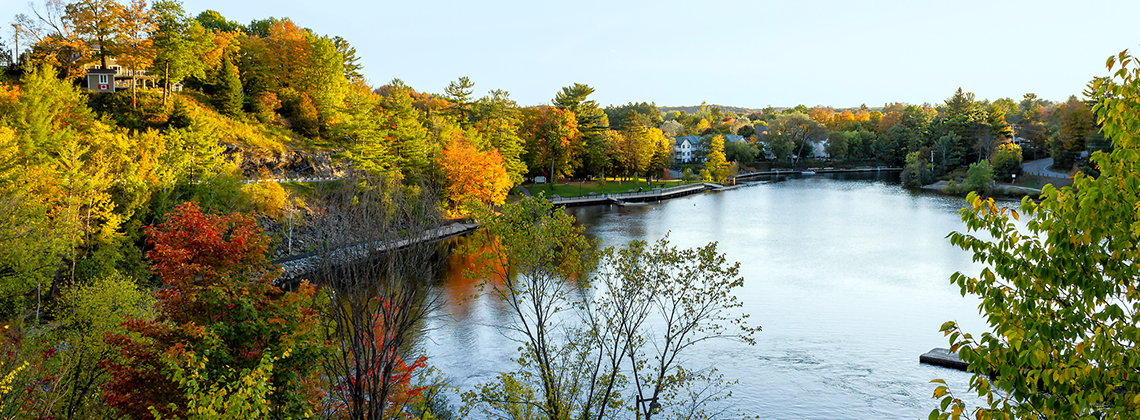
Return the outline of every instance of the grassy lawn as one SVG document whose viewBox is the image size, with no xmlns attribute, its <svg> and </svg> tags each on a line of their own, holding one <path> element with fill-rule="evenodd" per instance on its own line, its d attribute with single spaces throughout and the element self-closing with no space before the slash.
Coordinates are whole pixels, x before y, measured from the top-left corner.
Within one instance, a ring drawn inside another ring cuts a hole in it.
<svg viewBox="0 0 1140 420">
<path fill-rule="evenodd" d="M 1062 179 L 1049 177 L 1045 177 L 1024 173 L 1018 176 L 1016 184 L 1018 186 L 1041 189 L 1045 184 L 1052 184 L 1054 187 L 1059 189 L 1063 187 L 1072 185 L 1072 179 L 1068 178 Z"/>
<path fill-rule="evenodd" d="M 636 180 L 627 180 L 620 183 L 615 179 L 610 178 L 602 186 L 597 180 L 582 182 L 576 181 L 562 182 L 555 185 L 552 193 L 550 184 L 529 184 L 525 186 L 533 195 L 544 194 L 548 196 L 555 195 L 562 197 L 573 197 L 589 195 L 591 192 L 597 194 L 625 193 L 632 189 L 635 193 L 640 188 L 646 191 L 650 189 L 650 184 L 643 178 Z M 672 187 L 700 182 L 697 180 L 683 182 L 679 180 L 652 181 L 652 188 Z"/>
</svg>

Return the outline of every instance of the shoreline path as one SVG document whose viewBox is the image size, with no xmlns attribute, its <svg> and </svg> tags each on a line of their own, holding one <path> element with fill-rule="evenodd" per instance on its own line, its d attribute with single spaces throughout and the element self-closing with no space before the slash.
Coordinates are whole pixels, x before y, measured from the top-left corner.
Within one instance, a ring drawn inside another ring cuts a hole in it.
<svg viewBox="0 0 1140 420">
<path fill-rule="evenodd" d="M 1024 172 L 1035 175 L 1056 178 L 1069 178 L 1068 174 L 1052 171 L 1051 167 L 1053 163 L 1053 158 L 1046 158 L 1033 161 L 1025 162 L 1022 166 Z"/>
</svg>

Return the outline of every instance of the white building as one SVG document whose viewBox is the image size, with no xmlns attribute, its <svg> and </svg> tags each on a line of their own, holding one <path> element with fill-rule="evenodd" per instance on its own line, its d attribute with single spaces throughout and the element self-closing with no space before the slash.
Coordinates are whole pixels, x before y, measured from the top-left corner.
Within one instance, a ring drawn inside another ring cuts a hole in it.
<svg viewBox="0 0 1140 420">
<path fill-rule="evenodd" d="M 674 160 L 679 163 L 689 163 L 693 162 L 696 156 L 697 143 L 699 138 L 699 136 L 689 135 L 674 138 Z"/>
</svg>

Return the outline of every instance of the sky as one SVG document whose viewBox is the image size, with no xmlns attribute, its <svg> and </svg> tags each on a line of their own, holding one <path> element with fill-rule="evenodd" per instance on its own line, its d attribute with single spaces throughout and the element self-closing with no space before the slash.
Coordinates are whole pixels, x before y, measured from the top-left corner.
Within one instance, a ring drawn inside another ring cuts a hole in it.
<svg viewBox="0 0 1140 420">
<path fill-rule="evenodd" d="M 1108 75 L 1104 65 L 1108 56 L 1140 45 L 1140 34 L 1131 20 L 1140 14 L 1140 0 L 1097 1 L 909 0 L 860 1 L 786 0 L 593 1 L 325 0 L 183 0 L 185 9 L 194 15 L 209 8 L 240 24 L 268 17 L 287 17 L 319 34 L 344 37 L 357 49 L 366 78 L 376 87 L 397 77 L 421 92 L 441 93 L 449 83 L 464 75 L 474 82 L 477 97 L 492 89 L 504 89 L 522 105 L 548 104 L 561 87 L 581 82 L 597 89 L 591 97 L 603 105 L 645 101 L 662 106 L 691 106 L 706 103 L 752 108 L 826 105 L 835 107 L 878 106 L 891 102 L 940 104 L 960 87 L 980 99 L 1019 98 L 1029 91 L 1046 100 L 1061 101 L 1081 93 L 1092 77 Z M 28 0 L 0 0 L 0 18 L 10 23 L 15 14 L 28 12 Z M 4 24 L 0 37 L 11 48 L 11 27 Z"/>
</svg>

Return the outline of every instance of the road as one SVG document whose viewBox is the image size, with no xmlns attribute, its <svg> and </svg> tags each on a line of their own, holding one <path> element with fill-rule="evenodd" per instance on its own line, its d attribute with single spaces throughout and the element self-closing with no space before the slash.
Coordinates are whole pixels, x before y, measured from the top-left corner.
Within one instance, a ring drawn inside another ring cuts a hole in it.
<svg viewBox="0 0 1140 420">
<path fill-rule="evenodd" d="M 1022 166 L 1025 173 L 1048 177 L 1059 178 L 1068 178 L 1069 176 L 1065 173 L 1061 173 L 1050 170 L 1053 162 L 1053 158 L 1045 158 L 1033 161 L 1025 162 Z"/>
</svg>

